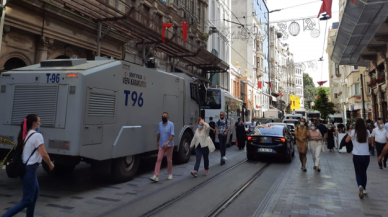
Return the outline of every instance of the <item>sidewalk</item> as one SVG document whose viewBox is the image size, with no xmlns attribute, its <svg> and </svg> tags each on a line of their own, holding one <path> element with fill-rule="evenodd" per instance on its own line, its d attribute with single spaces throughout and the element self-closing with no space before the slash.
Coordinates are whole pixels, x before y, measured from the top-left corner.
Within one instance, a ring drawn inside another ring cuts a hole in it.
<svg viewBox="0 0 388 217">
<path fill-rule="evenodd" d="M 376 156 L 371 156 L 371 160 L 367 172 L 368 177 L 367 188 L 368 195 L 361 200 L 358 195 L 358 191 L 352 159 L 352 154 L 349 153 L 327 152 L 321 154 L 320 168 L 323 170 L 319 173 L 312 169 L 313 164 L 310 150 L 307 156 L 307 172 L 302 172 L 298 154 L 297 153 L 290 168 L 277 189 L 272 196 L 264 212 L 263 217 L 304 216 L 327 216 L 356 217 L 360 216 L 381 217 L 388 216 L 388 169 L 379 170 Z"/>
</svg>

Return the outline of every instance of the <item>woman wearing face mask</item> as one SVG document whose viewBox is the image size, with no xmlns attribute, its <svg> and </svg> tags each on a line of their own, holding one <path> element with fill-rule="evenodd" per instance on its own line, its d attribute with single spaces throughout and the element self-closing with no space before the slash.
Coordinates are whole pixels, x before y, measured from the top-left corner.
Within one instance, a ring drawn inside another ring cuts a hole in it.
<svg viewBox="0 0 388 217">
<path fill-rule="evenodd" d="M 316 127 L 315 123 L 311 123 L 311 125 L 309 133 L 309 138 L 311 151 L 313 159 L 314 165 L 313 169 L 316 169 L 319 173 L 321 170 L 319 167 L 320 155 L 322 147 L 322 140 L 323 138 L 320 132 Z"/>
<path fill-rule="evenodd" d="M 327 148 L 331 151 L 329 152 L 334 152 L 334 150 L 333 150 L 335 145 L 334 136 L 338 135 L 337 134 L 337 133 L 332 124 L 330 124 L 328 128 L 327 135 Z"/>
<path fill-rule="evenodd" d="M 40 125 L 40 118 L 36 115 L 30 114 L 22 122 L 20 131 L 18 136 L 18 140 L 17 149 L 22 150 L 22 159 L 26 166 L 26 170 L 25 175 L 21 178 L 23 185 L 23 196 L 22 200 L 7 211 L 2 217 L 10 217 L 15 215 L 21 211 L 25 208 L 27 208 L 26 216 L 30 217 L 34 216 L 34 211 L 36 202 L 39 195 L 39 186 L 38 181 L 36 175 L 36 171 L 43 159 L 49 166 L 50 170 L 54 169 L 54 165 L 51 161 L 50 158 L 45 149 L 43 136 L 38 132 Z"/>
<path fill-rule="evenodd" d="M 366 190 L 367 178 L 367 174 L 366 172 L 370 162 L 370 155 L 368 145 L 369 139 L 370 141 L 371 136 L 365 125 L 364 121 L 361 118 L 356 121 L 355 129 L 350 131 L 346 139 L 346 142 L 352 141 L 353 145 L 353 151 L 352 149 L 354 167 L 355 169 L 356 178 L 359 191 L 359 196 L 361 199 L 367 194 Z"/>
<path fill-rule="evenodd" d="M 198 118 L 198 127 L 193 138 L 191 142 L 190 149 L 195 148 L 196 156 L 196 160 L 195 164 L 194 169 L 191 173 L 194 177 L 197 177 L 197 175 L 199 168 L 202 156 L 203 156 L 204 160 L 205 175 L 209 175 L 209 153 L 214 151 L 214 145 L 211 140 L 209 136 L 210 127 L 209 126 L 202 118 Z"/>
</svg>

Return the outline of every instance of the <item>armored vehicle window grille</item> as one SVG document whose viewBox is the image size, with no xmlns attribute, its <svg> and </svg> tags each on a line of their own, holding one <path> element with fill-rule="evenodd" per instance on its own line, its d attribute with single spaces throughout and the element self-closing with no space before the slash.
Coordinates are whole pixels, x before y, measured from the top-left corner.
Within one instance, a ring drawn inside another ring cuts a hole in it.
<svg viewBox="0 0 388 217">
<path fill-rule="evenodd" d="M 13 101 L 12 118 L 11 123 L 19 125 L 28 114 L 37 114 L 40 118 L 41 122 L 41 126 L 53 127 L 55 125 L 58 90 L 58 86 L 48 86 L 26 85 L 15 85 L 15 91 Z"/>
<path fill-rule="evenodd" d="M 111 95 L 99 93 L 90 93 L 89 97 L 88 112 L 88 116 L 112 117 L 116 116 L 115 115 L 116 96 L 115 95 Z"/>
</svg>

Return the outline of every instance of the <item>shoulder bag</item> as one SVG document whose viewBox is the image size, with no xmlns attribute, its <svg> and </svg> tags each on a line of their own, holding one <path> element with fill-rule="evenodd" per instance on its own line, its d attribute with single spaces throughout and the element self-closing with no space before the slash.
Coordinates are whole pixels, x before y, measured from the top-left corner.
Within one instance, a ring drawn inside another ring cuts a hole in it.
<svg viewBox="0 0 388 217">
<path fill-rule="evenodd" d="M 6 163 L 6 171 L 9 178 L 13 178 L 22 177 L 25 175 L 26 170 L 26 166 L 29 160 L 35 152 L 38 149 L 36 148 L 34 149 L 29 157 L 26 162 L 27 163 L 23 163 L 22 157 L 23 151 L 17 151 L 16 147 L 14 147 L 12 153 L 11 152 L 11 157 Z M 28 140 L 34 133 L 33 133 L 24 141 L 24 146 Z"/>
</svg>

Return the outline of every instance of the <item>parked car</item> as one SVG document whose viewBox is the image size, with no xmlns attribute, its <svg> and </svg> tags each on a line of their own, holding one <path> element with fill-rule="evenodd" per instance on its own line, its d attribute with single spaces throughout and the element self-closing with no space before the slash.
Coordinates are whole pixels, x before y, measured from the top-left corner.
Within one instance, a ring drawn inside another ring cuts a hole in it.
<svg viewBox="0 0 388 217">
<path fill-rule="evenodd" d="M 252 160 L 256 157 L 263 156 L 268 156 L 279 157 L 283 159 L 287 162 L 291 162 L 295 154 L 294 147 L 294 142 L 290 131 L 289 131 L 287 126 L 278 126 L 274 125 L 276 126 L 265 127 L 257 129 L 253 134 L 247 136 L 247 143 L 246 147 L 247 151 L 247 156 L 248 160 Z"/>
<path fill-rule="evenodd" d="M 287 123 L 287 126 L 292 135 L 294 143 L 295 144 L 296 143 L 295 130 L 296 126 L 295 128 L 295 124 L 289 123 Z"/>
<path fill-rule="evenodd" d="M 276 126 L 282 126 L 287 127 L 287 124 L 285 123 L 275 122 L 271 122 L 273 123 L 267 123 L 266 125 L 267 127 Z"/>
</svg>

